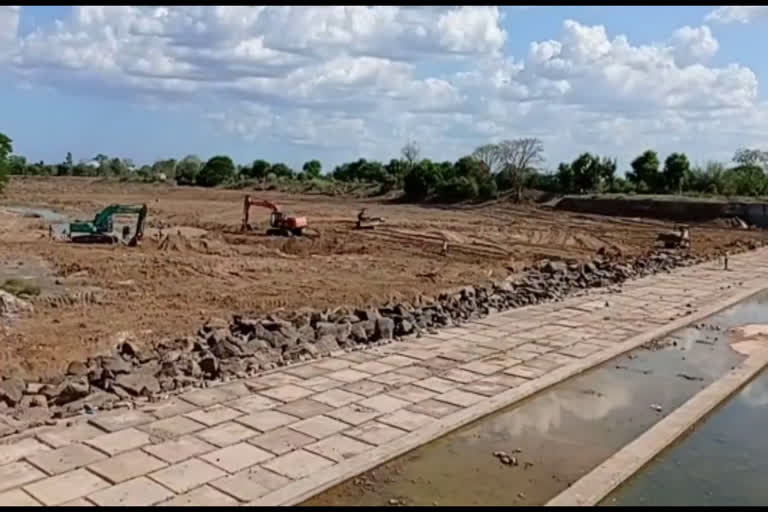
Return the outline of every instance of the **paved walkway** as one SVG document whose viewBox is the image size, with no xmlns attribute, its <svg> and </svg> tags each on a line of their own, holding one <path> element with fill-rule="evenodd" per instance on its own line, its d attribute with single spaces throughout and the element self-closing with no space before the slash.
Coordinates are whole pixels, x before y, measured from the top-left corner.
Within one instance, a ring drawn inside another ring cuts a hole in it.
<svg viewBox="0 0 768 512">
<path fill-rule="evenodd" d="M 252 379 L 194 391 L 136 410 L 112 412 L 83 418 L 70 427 L 57 427 L 0 448 L 0 505 L 194 505 L 293 504 L 458 427 L 648 341 L 727 306 L 768 285 L 768 249 L 730 257 L 731 272 L 722 271 L 719 263 L 710 263 L 627 283 L 622 294 L 599 293 L 492 315 L 462 327 L 443 330 L 440 334 L 326 358 Z"/>
</svg>

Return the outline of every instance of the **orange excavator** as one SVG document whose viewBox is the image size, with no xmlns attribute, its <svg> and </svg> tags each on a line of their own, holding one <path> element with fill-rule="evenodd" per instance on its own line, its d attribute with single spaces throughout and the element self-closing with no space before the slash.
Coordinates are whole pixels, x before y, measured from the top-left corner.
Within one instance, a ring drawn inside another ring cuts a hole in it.
<svg viewBox="0 0 768 512">
<path fill-rule="evenodd" d="M 252 229 L 249 223 L 249 213 L 251 206 L 255 206 L 267 208 L 271 210 L 269 221 L 269 228 L 266 235 L 295 236 L 302 236 L 304 229 L 309 225 L 306 217 L 299 217 L 288 215 L 282 212 L 276 204 L 266 200 L 259 200 L 247 195 L 244 198 L 242 231 L 251 231 Z"/>
</svg>

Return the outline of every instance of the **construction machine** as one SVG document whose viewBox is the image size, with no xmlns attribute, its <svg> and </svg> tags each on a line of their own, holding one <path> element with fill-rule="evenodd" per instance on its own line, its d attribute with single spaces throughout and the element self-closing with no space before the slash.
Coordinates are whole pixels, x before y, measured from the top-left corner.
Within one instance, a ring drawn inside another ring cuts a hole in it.
<svg viewBox="0 0 768 512">
<path fill-rule="evenodd" d="M 249 211 L 252 206 L 264 207 L 271 210 L 267 235 L 292 236 L 302 236 L 304 229 L 309 225 L 306 217 L 299 217 L 286 214 L 279 209 L 278 205 L 270 201 L 252 198 L 249 194 L 244 197 L 242 231 L 251 231 L 252 229 L 249 223 Z"/>
<path fill-rule="evenodd" d="M 676 227 L 676 232 L 659 233 L 657 236 L 656 243 L 667 249 L 689 249 L 691 244 L 690 239 L 690 227 L 681 225 Z"/>
<path fill-rule="evenodd" d="M 362 208 L 358 214 L 357 218 L 356 229 L 372 229 L 386 221 L 382 217 L 370 217 L 366 215 L 367 208 Z"/>
<path fill-rule="evenodd" d="M 131 246 L 136 246 L 143 237 L 145 220 L 148 212 L 147 205 L 130 205 L 112 204 L 96 214 L 93 220 L 76 220 L 70 223 L 68 227 L 69 240 L 78 243 L 121 243 Z M 135 221 L 124 221 L 127 215 L 135 216 Z"/>
</svg>

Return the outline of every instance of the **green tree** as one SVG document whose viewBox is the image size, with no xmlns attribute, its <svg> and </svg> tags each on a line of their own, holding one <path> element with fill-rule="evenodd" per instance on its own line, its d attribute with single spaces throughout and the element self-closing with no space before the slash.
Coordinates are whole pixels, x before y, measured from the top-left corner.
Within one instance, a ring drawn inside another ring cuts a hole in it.
<svg viewBox="0 0 768 512">
<path fill-rule="evenodd" d="M 243 175 L 248 178 L 257 179 L 264 179 L 270 171 L 270 163 L 263 159 L 259 159 L 254 161 L 250 167 L 246 167 L 243 171 Z"/>
<path fill-rule="evenodd" d="M 322 172 L 322 165 L 320 161 L 314 159 L 304 163 L 302 169 L 307 178 L 314 179 L 320 177 Z"/>
<path fill-rule="evenodd" d="M 589 153 L 583 153 L 573 161 L 570 166 L 573 174 L 573 181 L 576 191 L 580 193 L 593 192 L 599 189 L 601 177 L 601 168 L 599 158 Z"/>
<path fill-rule="evenodd" d="M 168 179 L 172 179 L 176 177 L 177 169 L 177 163 L 176 159 L 173 158 L 169 159 L 159 160 L 152 165 L 152 175 L 157 176 L 164 175 Z"/>
<path fill-rule="evenodd" d="M 686 155 L 681 153 L 672 153 L 666 158 L 663 171 L 663 179 L 667 190 L 674 193 L 681 194 L 684 179 L 690 172 L 690 164 Z"/>
<path fill-rule="evenodd" d="M 199 157 L 195 155 L 187 155 L 176 165 L 176 180 L 177 184 L 190 186 L 196 183 L 197 176 L 202 167 L 202 163 Z"/>
<path fill-rule="evenodd" d="M 275 163 L 270 168 L 270 173 L 274 174 L 276 177 L 281 178 L 279 177 L 292 178 L 294 175 L 294 171 L 290 167 L 283 163 Z"/>
<path fill-rule="evenodd" d="M 570 164 L 565 162 L 559 164 L 556 174 L 556 180 L 558 184 L 559 191 L 564 194 L 572 194 L 577 190 L 573 171 Z"/>
<path fill-rule="evenodd" d="M 627 179 L 632 183 L 637 186 L 638 190 L 644 191 L 655 192 L 659 190 L 660 186 L 659 160 L 656 151 L 648 150 L 631 162 L 632 171 L 627 174 Z"/>
<path fill-rule="evenodd" d="M 2 133 L 0 133 L 0 192 L 3 192 L 9 180 L 9 164 L 8 159 L 12 152 L 13 152 L 12 141 L 9 137 Z"/>
<path fill-rule="evenodd" d="M 439 172 L 434 164 L 429 159 L 424 159 L 415 164 L 407 173 L 404 177 L 404 192 L 407 199 L 414 201 L 420 201 L 425 199 L 435 188 L 439 184 L 440 180 Z"/>
<path fill-rule="evenodd" d="M 235 173 L 235 166 L 231 158 L 227 156 L 219 155 L 213 157 L 206 162 L 196 177 L 196 184 L 205 187 L 212 187 L 217 186 L 233 178 Z"/>
<path fill-rule="evenodd" d="M 17 155 L 10 155 L 7 161 L 8 167 L 8 171 L 10 175 L 24 175 L 26 172 L 27 162 L 25 157 Z"/>
</svg>

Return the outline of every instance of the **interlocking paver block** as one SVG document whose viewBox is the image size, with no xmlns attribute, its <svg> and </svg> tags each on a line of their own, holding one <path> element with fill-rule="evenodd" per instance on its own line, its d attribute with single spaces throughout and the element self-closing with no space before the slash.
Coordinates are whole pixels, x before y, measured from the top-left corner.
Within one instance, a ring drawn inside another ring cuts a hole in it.
<svg viewBox="0 0 768 512">
<path fill-rule="evenodd" d="M 527 379 L 534 379 L 546 373 L 544 370 L 539 369 L 530 367 L 523 364 L 518 364 L 507 369 L 503 372 L 506 374 Z"/>
<path fill-rule="evenodd" d="M 320 471 L 324 468 L 331 466 L 335 463 L 330 460 L 302 449 L 278 457 L 263 464 L 263 467 L 269 470 L 292 479 L 299 479 Z"/>
<path fill-rule="evenodd" d="M 428 399 L 407 407 L 408 410 L 419 413 L 428 415 L 437 418 L 442 418 L 460 410 L 462 408 L 445 402 L 438 401 L 433 399 Z"/>
<path fill-rule="evenodd" d="M 282 487 L 290 482 L 288 478 L 259 467 L 252 467 L 239 472 L 233 475 L 214 481 L 210 485 L 227 493 L 242 501 L 246 502 L 254 500 Z"/>
<path fill-rule="evenodd" d="M 48 478 L 25 486 L 24 490 L 45 505 L 51 506 L 61 504 L 93 493 L 110 486 L 108 482 L 83 468 L 79 469 Z"/>
<path fill-rule="evenodd" d="M 134 428 L 127 429 L 118 431 L 107 434 L 103 434 L 86 441 L 86 444 L 110 455 L 114 455 L 121 452 L 131 450 L 145 445 L 150 443 L 150 437 L 148 433 L 140 431 Z"/>
<path fill-rule="evenodd" d="M 212 507 L 217 506 L 231 506 L 238 505 L 237 500 L 207 485 L 206 485 L 175 497 L 160 504 L 160 506 L 208 506 Z"/>
<path fill-rule="evenodd" d="M 93 507 L 97 505 L 85 498 L 77 498 L 77 499 L 64 503 L 58 506 L 67 507 Z"/>
<path fill-rule="evenodd" d="M 129 410 L 127 411 L 119 411 L 106 414 L 99 414 L 89 419 L 90 423 L 106 431 L 111 432 L 141 425 L 154 421 L 154 417 L 146 413 L 136 410 Z"/>
<path fill-rule="evenodd" d="M 0 507 L 16 507 L 37 506 L 41 506 L 41 503 L 37 501 L 21 489 L 16 489 L 6 492 L 0 492 Z"/>
<path fill-rule="evenodd" d="M 293 430 L 287 427 L 283 427 L 250 439 L 248 442 L 273 453 L 277 455 L 281 455 L 299 448 L 316 441 L 316 439 L 312 437 Z"/>
<path fill-rule="evenodd" d="M 446 392 L 457 387 L 458 383 L 437 377 L 430 377 L 421 381 L 417 381 L 412 384 L 435 392 L 440 393 Z"/>
<path fill-rule="evenodd" d="M 208 463 L 196 458 L 192 458 L 183 462 L 179 463 L 173 465 L 150 474 L 149 477 L 171 489 L 177 493 L 182 493 L 226 475 L 223 471 Z"/>
<path fill-rule="evenodd" d="M 327 416 L 331 417 L 352 425 L 359 425 L 368 421 L 382 414 L 382 413 L 369 407 L 365 407 L 359 404 L 350 404 L 348 405 L 327 413 Z"/>
<path fill-rule="evenodd" d="M 396 369 L 395 373 L 399 374 L 404 375 L 418 379 L 425 379 L 432 376 L 433 372 L 429 369 L 421 366 L 407 366 Z"/>
<path fill-rule="evenodd" d="M 518 349 L 528 352 L 539 354 L 545 354 L 553 350 L 549 347 L 535 342 L 529 342 L 518 347 Z"/>
<path fill-rule="evenodd" d="M 490 382 L 486 380 L 481 380 L 463 386 L 459 388 L 460 390 L 477 394 L 489 397 L 499 394 L 509 389 L 507 386 L 496 382 Z"/>
<path fill-rule="evenodd" d="M 285 373 L 299 377 L 305 379 L 309 379 L 320 376 L 332 371 L 326 368 L 320 367 L 314 364 L 309 364 L 292 368 L 286 368 L 284 371 Z"/>
<path fill-rule="evenodd" d="M 463 384 L 469 383 L 482 378 L 482 375 L 468 371 L 454 368 L 440 374 L 440 378 L 449 380 Z"/>
<path fill-rule="evenodd" d="M 213 388 L 200 389 L 188 392 L 180 396 L 180 398 L 199 407 L 208 407 L 220 403 L 236 399 L 240 396 L 220 387 L 211 387 Z"/>
<path fill-rule="evenodd" d="M 392 386 L 401 386 L 412 382 L 419 379 L 416 377 L 414 377 L 395 372 L 389 372 L 370 377 L 371 381 L 380 383 L 385 385 Z"/>
<path fill-rule="evenodd" d="M 379 355 L 364 351 L 356 351 L 354 352 L 348 352 L 343 355 L 342 358 L 356 363 L 360 363 L 376 359 L 377 359 Z"/>
<path fill-rule="evenodd" d="M 380 363 L 385 364 L 399 368 L 409 366 L 418 363 L 418 360 L 411 358 L 398 354 L 393 354 L 379 360 Z"/>
<path fill-rule="evenodd" d="M 228 446 L 258 435 L 260 432 L 250 428 L 242 424 L 234 422 L 227 422 L 195 434 L 200 438 L 207 442 L 220 447 Z"/>
<path fill-rule="evenodd" d="M 303 382 L 305 380 L 300 377 L 282 372 L 273 372 L 251 380 L 247 382 L 247 385 L 251 387 L 253 391 L 259 391 L 264 389 L 282 386 L 290 384 L 295 384 Z"/>
<path fill-rule="evenodd" d="M 527 361 L 535 358 L 539 356 L 539 354 L 532 352 L 522 350 L 518 348 L 505 352 L 505 355 L 513 358 L 520 361 Z"/>
<path fill-rule="evenodd" d="M 562 354 L 579 358 L 583 358 L 588 356 L 602 349 L 601 347 L 587 343 L 580 342 L 570 347 L 564 348 L 558 351 Z"/>
<path fill-rule="evenodd" d="M 7 464 L 40 452 L 52 451 L 50 447 L 33 438 L 27 438 L 17 442 L 0 446 L 0 465 Z"/>
<path fill-rule="evenodd" d="M 144 412 L 151 414 L 157 419 L 161 419 L 177 415 L 181 415 L 196 409 L 196 406 L 188 402 L 176 397 L 174 397 L 167 400 L 155 403 L 141 409 Z"/>
<path fill-rule="evenodd" d="M 326 404 L 310 399 L 301 399 L 276 408 L 280 411 L 303 419 L 322 414 L 332 410 L 333 408 Z"/>
<path fill-rule="evenodd" d="M 297 417 L 273 410 L 265 410 L 242 417 L 238 418 L 237 422 L 253 428 L 261 432 L 266 432 L 297 421 L 300 419 Z"/>
<path fill-rule="evenodd" d="M 347 428 L 346 424 L 326 416 L 320 416 L 312 417 L 290 425 L 292 429 L 313 437 L 317 439 L 322 439 Z"/>
<path fill-rule="evenodd" d="M 406 385 L 388 392 L 388 394 L 400 399 L 413 403 L 424 401 L 437 395 L 437 393 L 417 386 L 410 385 Z"/>
<path fill-rule="evenodd" d="M 167 466 L 165 462 L 139 450 L 135 450 L 120 454 L 110 458 L 88 466 L 88 469 L 109 481 L 113 483 L 120 483 L 151 472 Z"/>
<path fill-rule="evenodd" d="M 487 376 L 498 372 L 504 369 L 504 366 L 494 364 L 484 361 L 472 361 L 474 362 L 467 363 L 459 367 L 460 369 L 479 374 Z"/>
<path fill-rule="evenodd" d="M 192 436 L 185 436 L 158 444 L 144 447 L 143 450 L 166 462 L 173 464 L 181 461 L 216 449 L 214 445 L 207 443 L 202 440 Z"/>
<path fill-rule="evenodd" d="M 139 477 L 97 492 L 87 497 L 99 506 L 150 506 L 172 497 L 174 494 L 169 490 L 145 477 Z"/>
<path fill-rule="evenodd" d="M 446 402 L 457 406 L 466 407 L 473 405 L 485 399 L 484 396 L 456 389 L 437 396 L 436 395 L 435 400 Z"/>
<path fill-rule="evenodd" d="M 215 405 L 207 408 L 194 411 L 185 414 L 186 417 L 210 427 L 233 419 L 244 414 L 240 411 L 219 405 Z"/>
<path fill-rule="evenodd" d="M 234 473 L 251 466 L 258 464 L 274 457 L 274 455 L 251 444 L 245 443 L 239 443 L 206 454 L 201 456 L 202 459 L 230 473 Z"/>
<path fill-rule="evenodd" d="M 268 397 L 286 402 L 291 402 L 310 395 L 314 393 L 314 391 L 292 384 L 285 385 L 274 388 L 262 390 L 260 393 Z"/>
<path fill-rule="evenodd" d="M 545 355 L 528 361 L 525 364 L 525 366 L 542 370 L 547 373 L 563 365 L 558 362 L 554 361 L 550 359 Z"/>
<path fill-rule="evenodd" d="M 78 423 L 74 425 L 38 434 L 38 439 L 51 446 L 57 448 L 76 442 L 80 442 L 88 440 L 104 434 L 103 431 L 88 423 Z"/>
<path fill-rule="evenodd" d="M 326 375 L 326 377 L 346 383 L 350 383 L 362 380 L 370 376 L 370 374 L 355 370 L 351 369 L 343 369 Z"/>
<path fill-rule="evenodd" d="M 372 421 L 345 432 L 348 436 L 365 442 L 377 446 L 385 444 L 406 434 L 406 431 L 383 424 L 376 421 Z"/>
<path fill-rule="evenodd" d="M 431 417 L 426 415 L 413 412 L 403 409 L 391 413 L 377 418 L 377 421 L 397 428 L 409 431 L 414 431 L 436 420 Z"/>
<path fill-rule="evenodd" d="M 81 444 L 72 444 L 47 452 L 41 452 L 31 456 L 26 459 L 35 466 L 52 475 L 63 473 L 79 467 L 85 466 L 105 458 L 106 456 L 94 449 Z"/>
<path fill-rule="evenodd" d="M 6 465 L 0 466 L 0 492 L 17 487 L 47 477 L 45 473 L 25 462 L 17 462 Z"/>
<path fill-rule="evenodd" d="M 434 357 L 418 364 L 419 366 L 433 370 L 445 370 L 449 369 L 453 367 L 457 364 L 457 360 L 440 357 Z"/>
<path fill-rule="evenodd" d="M 509 375 L 505 373 L 494 375 L 477 382 L 479 383 L 483 383 L 485 382 L 499 384 L 510 388 L 514 388 L 528 381 L 528 380 L 517 376 Z"/>
<path fill-rule="evenodd" d="M 372 375 L 376 375 L 390 371 L 394 370 L 397 367 L 377 362 L 379 361 L 366 361 L 368 362 L 361 363 L 351 367 L 352 370 L 364 372 Z"/>
<path fill-rule="evenodd" d="M 183 416 L 174 416 L 153 422 L 140 428 L 153 436 L 157 436 L 166 439 L 184 435 L 201 430 L 206 426 Z"/>
<path fill-rule="evenodd" d="M 337 434 L 307 446 L 304 449 L 338 462 L 342 461 L 371 449 L 371 445 L 351 438 L 341 434 Z"/>
<path fill-rule="evenodd" d="M 343 386 L 344 390 L 367 397 L 369 397 L 384 392 L 388 390 L 388 386 L 368 380 L 361 380 L 353 383 L 349 383 Z"/>
<path fill-rule="evenodd" d="M 359 402 L 359 405 L 370 408 L 381 413 L 389 413 L 409 405 L 409 402 L 395 398 L 386 394 L 381 394 L 366 399 Z"/>
<path fill-rule="evenodd" d="M 313 400 L 326 404 L 332 407 L 340 407 L 361 399 L 363 398 L 363 396 L 340 389 L 332 389 L 318 394 L 313 397 Z"/>
<path fill-rule="evenodd" d="M 312 364 L 320 368 L 327 369 L 330 371 L 336 371 L 348 368 L 354 364 L 353 362 L 344 359 L 334 358 L 327 359 L 322 359 Z M 329 377 L 327 374 L 324 376 Z"/>
<path fill-rule="evenodd" d="M 344 384 L 340 381 L 338 381 L 322 376 L 317 376 L 307 380 L 302 383 L 302 387 L 312 390 L 316 392 L 320 392 L 335 388 Z"/>
<path fill-rule="evenodd" d="M 257 394 L 253 394 L 227 403 L 225 405 L 231 408 L 236 409 L 245 413 L 253 413 L 274 408 L 282 404 L 282 401 L 274 400 Z"/>
</svg>

